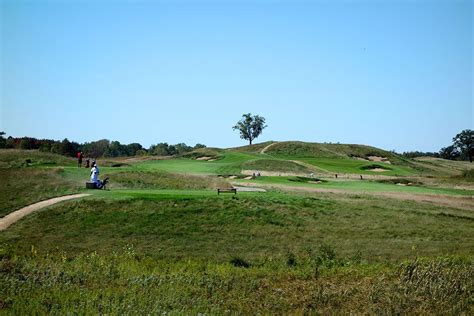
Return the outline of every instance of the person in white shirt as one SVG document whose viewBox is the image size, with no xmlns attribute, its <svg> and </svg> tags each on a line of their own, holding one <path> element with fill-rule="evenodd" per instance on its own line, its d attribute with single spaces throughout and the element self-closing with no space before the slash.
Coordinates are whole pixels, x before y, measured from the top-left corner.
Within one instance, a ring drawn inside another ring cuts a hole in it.
<svg viewBox="0 0 474 316">
<path fill-rule="evenodd" d="M 96 187 L 99 188 L 100 188 L 102 184 L 100 180 L 98 179 L 99 173 L 100 172 L 97 163 L 94 161 L 92 161 L 92 165 L 91 172 L 90 177 L 91 175 L 91 182 L 95 183 Z"/>
<path fill-rule="evenodd" d="M 98 179 L 100 173 L 99 168 L 95 160 L 92 162 L 91 175 L 90 173 L 91 178 L 91 182 L 93 182 L 94 183 L 96 188 L 99 189 L 105 189 L 109 181 L 109 178 L 107 177 L 102 181 Z"/>
</svg>

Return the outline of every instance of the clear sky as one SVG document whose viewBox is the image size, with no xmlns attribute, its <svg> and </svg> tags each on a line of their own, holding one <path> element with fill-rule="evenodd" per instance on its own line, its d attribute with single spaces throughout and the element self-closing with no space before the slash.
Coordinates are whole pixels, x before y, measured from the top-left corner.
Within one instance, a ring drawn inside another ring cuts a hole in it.
<svg viewBox="0 0 474 316">
<path fill-rule="evenodd" d="M 473 98 L 473 2 L 453 0 L 427 1 L 118 1 L 46 1 L 1 0 L 0 129 L 9 135 L 72 140 L 81 142 L 106 138 L 124 143 L 139 142 L 146 146 L 159 142 L 196 144 L 203 143 L 209 146 L 228 147 L 246 144 L 231 128 L 243 113 L 259 114 L 267 119 L 268 127 L 257 141 L 276 140 L 293 140 L 366 144 L 386 149 L 436 151 L 449 144 L 455 134 L 466 128 L 474 129 Z"/>
</svg>

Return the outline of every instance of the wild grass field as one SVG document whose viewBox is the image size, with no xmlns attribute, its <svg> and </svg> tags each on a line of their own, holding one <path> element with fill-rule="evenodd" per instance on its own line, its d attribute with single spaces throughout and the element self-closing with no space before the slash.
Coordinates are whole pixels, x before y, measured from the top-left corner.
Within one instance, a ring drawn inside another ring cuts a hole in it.
<svg viewBox="0 0 474 316">
<path fill-rule="evenodd" d="M 143 157 L 98 160 L 102 177 L 111 177 L 110 190 L 84 190 L 84 182 L 89 178 L 89 170 L 77 167 L 73 159 L 32 151 L 0 150 L 0 217 L 33 202 L 70 193 L 86 192 L 91 196 L 54 205 L 27 216 L 0 233 L 0 312 L 5 314 L 80 313 L 129 314 L 162 313 L 176 314 L 271 313 L 474 314 L 474 188 L 470 163 L 422 159 L 408 160 L 373 147 L 352 145 L 293 143 L 286 142 L 261 144 L 231 149 L 206 149 L 170 159 Z M 217 195 L 216 189 L 230 186 L 263 188 L 267 191 Z M 386 167 L 388 171 L 372 171 L 361 167 L 374 164 Z M 250 173 L 260 171 L 261 177 L 251 178 Z"/>
</svg>

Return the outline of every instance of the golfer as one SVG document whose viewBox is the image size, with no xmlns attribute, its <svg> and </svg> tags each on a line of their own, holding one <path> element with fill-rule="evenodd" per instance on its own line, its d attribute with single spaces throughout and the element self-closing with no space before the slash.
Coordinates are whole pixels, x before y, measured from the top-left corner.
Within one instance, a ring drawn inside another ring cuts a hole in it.
<svg viewBox="0 0 474 316">
<path fill-rule="evenodd" d="M 98 180 L 99 172 L 100 172 L 97 164 L 95 160 L 93 160 L 92 163 L 91 173 L 90 174 L 91 178 L 91 182 L 95 183 L 96 187 L 99 188 L 100 188 L 102 184 L 101 183 L 99 179 Z"/>
</svg>

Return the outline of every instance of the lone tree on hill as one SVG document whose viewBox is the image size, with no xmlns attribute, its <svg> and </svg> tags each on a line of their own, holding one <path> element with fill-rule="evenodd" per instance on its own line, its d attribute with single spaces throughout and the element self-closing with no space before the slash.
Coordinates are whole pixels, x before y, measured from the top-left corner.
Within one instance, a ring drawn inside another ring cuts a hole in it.
<svg viewBox="0 0 474 316">
<path fill-rule="evenodd" d="M 256 138 L 262 133 L 263 129 L 267 127 L 265 124 L 265 118 L 257 115 L 252 116 L 252 113 L 242 114 L 242 119 L 238 122 L 236 124 L 233 128 L 233 130 L 239 130 L 241 139 L 248 140 L 250 145 L 252 145 L 252 141 Z"/>
<path fill-rule="evenodd" d="M 468 156 L 471 163 L 472 163 L 472 158 L 474 154 L 474 131 L 472 130 L 467 129 L 465 130 L 464 130 L 458 134 L 453 138 L 453 146 L 458 147 L 461 152 L 463 155 Z"/>
</svg>

